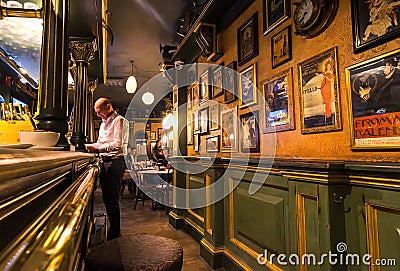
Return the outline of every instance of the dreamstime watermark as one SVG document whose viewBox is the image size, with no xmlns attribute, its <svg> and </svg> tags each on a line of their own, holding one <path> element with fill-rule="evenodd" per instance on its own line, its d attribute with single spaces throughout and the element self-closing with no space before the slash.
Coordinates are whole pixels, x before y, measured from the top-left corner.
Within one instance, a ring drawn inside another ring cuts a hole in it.
<svg viewBox="0 0 400 271">
<path fill-rule="evenodd" d="M 258 264 L 263 265 L 268 263 L 273 264 L 274 260 L 278 264 L 283 266 L 292 265 L 306 265 L 319 266 L 328 263 L 331 265 L 353 265 L 360 266 L 358 265 L 387 266 L 396 266 L 396 260 L 392 258 L 386 259 L 381 258 L 379 259 L 373 259 L 373 255 L 367 254 L 361 255 L 353 253 L 347 253 L 347 244 L 343 242 L 339 242 L 336 247 L 337 253 L 330 252 L 322 254 L 319 257 L 314 254 L 310 253 L 306 253 L 302 255 L 292 254 L 288 256 L 285 254 L 269 254 L 266 248 L 263 253 L 259 254 L 257 258 Z"/>
<path fill-rule="evenodd" d="M 261 125 L 263 114 L 258 107 L 248 107 L 247 114 L 237 115 L 237 106 L 225 105 L 226 95 L 230 96 L 229 101 L 238 100 L 241 107 L 254 104 L 257 97 L 264 97 L 253 82 L 255 70 L 251 69 L 243 74 L 224 66 L 204 63 L 197 64 L 183 65 L 169 69 L 153 77 L 137 90 L 132 99 L 127 111 L 126 117 L 130 119 L 129 112 L 137 111 L 141 108 L 145 108 L 143 112 L 150 118 L 150 114 L 163 99 L 169 96 L 173 97 L 178 96 L 188 95 L 186 103 L 178 102 L 179 106 L 174 108 L 175 123 L 181 123 L 173 128 L 173 137 L 181 138 L 187 135 L 195 134 L 192 144 L 196 144 L 195 139 L 200 141 L 197 155 L 206 159 L 187 159 L 186 153 L 182 154 L 179 144 L 173 147 L 173 158 L 169 161 L 175 171 L 193 175 L 202 175 L 214 164 L 219 146 L 225 147 L 224 158 L 238 158 L 234 163 L 231 159 L 225 159 L 224 172 L 207 187 L 195 188 L 173 186 L 173 197 L 161 197 L 153 191 L 155 187 L 146 186 L 132 173 L 131 175 L 140 189 L 153 199 L 164 205 L 181 209 L 197 209 L 218 202 L 232 192 L 245 176 L 247 166 L 251 164 L 256 169 L 251 177 L 248 193 L 253 194 L 263 185 L 269 174 L 268 170 L 258 170 L 261 162 L 264 169 L 271 168 L 275 156 L 276 136 L 274 132 L 268 134 L 268 139 L 260 140 L 263 129 Z M 213 144 L 208 135 L 212 126 L 214 130 L 220 130 L 217 144 L 210 147 L 215 149 L 211 153 L 209 144 Z M 143 95 L 150 90 L 154 95 L 154 102 L 144 107 L 142 99 Z M 263 159 L 251 159 L 250 153 L 256 149 L 260 150 L 259 154 Z M 164 187 L 171 187 L 160 175 L 158 182 Z M 218 96 L 224 99 L 212 99 Z M 193 133 L 188 133 L 190 128 Z M 133 134 L 138 132 L 131 130 Z M 263 147 L 259 148 L 262 142 Z M 135 137 L 132 133 L 130 137 Z"/>
</svg>

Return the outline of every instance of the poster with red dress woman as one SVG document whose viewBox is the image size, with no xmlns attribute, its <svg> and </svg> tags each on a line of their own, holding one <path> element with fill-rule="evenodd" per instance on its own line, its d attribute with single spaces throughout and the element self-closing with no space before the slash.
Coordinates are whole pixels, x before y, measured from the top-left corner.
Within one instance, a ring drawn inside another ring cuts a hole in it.
<svg viewBox="0 0 400 271">
<path fill-rule="evenodd" d="M 302 133 L 308 133 L 339 130 L 341 129 L 341 121 L 339 107 L 337 68 L 337 46 L 298 64 L 299 68 L 300 98 L 301 105 L 300 107 L 301 123 Z"/>
</svg>

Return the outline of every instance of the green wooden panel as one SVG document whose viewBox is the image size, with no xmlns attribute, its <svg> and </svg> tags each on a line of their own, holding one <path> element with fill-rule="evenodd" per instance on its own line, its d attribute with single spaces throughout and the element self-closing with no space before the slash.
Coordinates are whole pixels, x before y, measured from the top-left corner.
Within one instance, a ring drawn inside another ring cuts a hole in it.
<svg viewBox="0 0 400 271">
<path fill-rule="evenodd" d="M 280 197 L 264 194 L 260 192 L 253 195 L 248 194 L 247 188 L 238 187 L 235 191 L 234 200 L 234 212 L 236 227 L 236 238 L 251 247 L 255 248 L 254 245 L 258 246 L 257 251 L 267 248 L 270 252 L 276 252 L 285 253 L 285 233 L 283 225 L 284 225 L 284 199 Z"/>
<path fill-rule="evenodd" d="M 306 253 L 316 255 L 316 261 L 320 260 L 319 259 L 320 251 L 319 241 L 320 237 L 319 223 L 318 201 L 314 199 L 305 198 L 305 212 L 306 218 L 305 216 L 306 232 Z M 319 266 L 314 265 L 310 265 L 307 270 L 320 270 Z"/>
<path fill-rule="evenodd" d="M 395 259 L 397 263 L 400 263 L 400 210 L 378 209 L 378 229 L 379 243 L 380 259 Z M 399 266 L 386 266 L 381 268 L 384 270 L 392 271 L 399 271 Z"/>
</svg>

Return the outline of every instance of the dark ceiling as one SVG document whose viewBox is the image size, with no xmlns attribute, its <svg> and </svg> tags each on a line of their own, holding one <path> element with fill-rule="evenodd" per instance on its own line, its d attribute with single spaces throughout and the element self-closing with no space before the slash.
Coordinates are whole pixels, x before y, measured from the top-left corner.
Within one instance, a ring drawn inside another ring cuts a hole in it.
<svg viewBox="0 0 400 271">
<path fill-rule="evenodd" d="M 126 92 L 125 87 L 125 82 L 127 78 L 131 73 L 131 65 L 130 60 L 133 59 L 135 67 L 133 70 L 138 83 L 138 89 L 150 78 L 159 73 L 159 64 L 162 60 L 159 48 L 159 44 L 176 44 L 177 37 L 176 33 L 178 21 L 190 1 L 186 0 L 130 0 L 128 1 L 109 1 L 109 10 L 112 14 L 109 22 L 114 38 L 113 45 L 109 44 L 107 50 L 107 80 L 106 84 L 100 84 L 95 92 L 95 98 L 102 97 L 110 97 L 114 105 L 118 107 L 127 107 L 132 99 L 133 95 Z"/>
</svg>

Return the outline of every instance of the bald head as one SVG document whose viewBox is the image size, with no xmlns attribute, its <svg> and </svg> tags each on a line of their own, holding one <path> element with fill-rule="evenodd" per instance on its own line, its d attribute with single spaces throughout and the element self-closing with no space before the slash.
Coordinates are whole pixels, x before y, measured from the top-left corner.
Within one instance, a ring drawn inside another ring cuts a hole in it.
<svg viewBox="0 0 400 271">
<path fill-rule="evenodd" d="M 96 102 L 95 101 L 94 110 L 98 117 L 102 118 L 104 120 L 114 111 L 111 103 L 109 99 L 105 98 L 99 98 Z"/>
</svg>

